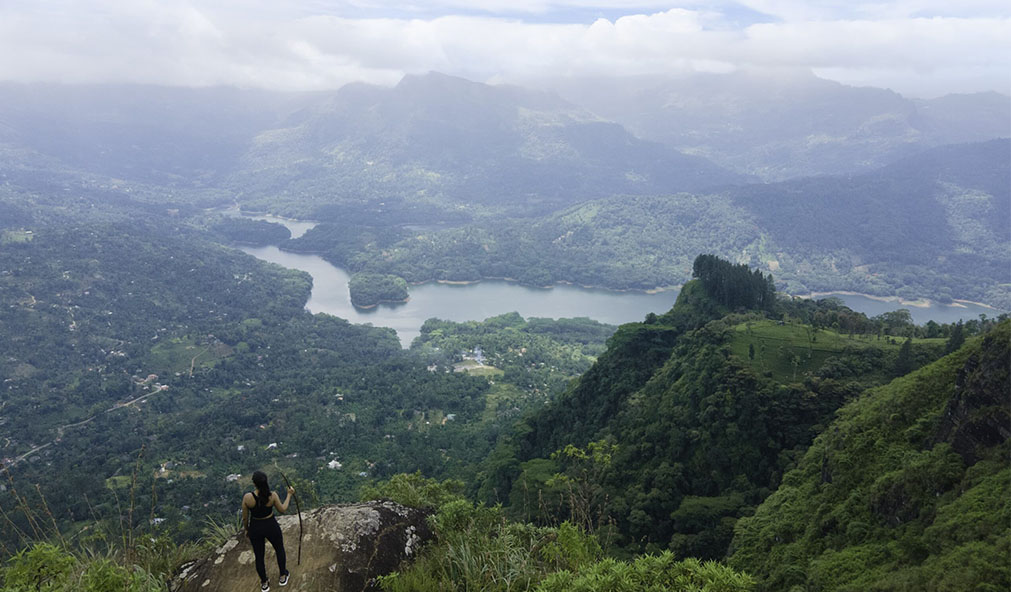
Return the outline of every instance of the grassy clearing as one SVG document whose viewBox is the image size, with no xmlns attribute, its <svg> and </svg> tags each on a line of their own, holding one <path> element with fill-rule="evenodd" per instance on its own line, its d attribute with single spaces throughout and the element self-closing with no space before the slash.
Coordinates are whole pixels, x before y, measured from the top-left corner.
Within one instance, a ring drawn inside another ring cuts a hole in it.
<svg viewBox="0 0 1011 592">
<path fill-rule="evenodd" d="M 30 242 L 34 237 L 33 231 L 21 230 L 3 230 L 0 234 L 0 245 Z"/>
<path fill-rule="evenodd" d="M 880 338 L 875 335 L 845 335 L 830 330 L 816 329 L 808 325 L 790 324 L 780 324 L 775 321 L 757 321 L 734 326 L 735 335 L 731 343 L 732 353 L 752 366 L 757 372 L 771 372 L 775 379 L 781 381 L 791 381 L 817 370 L 831 357 L 844 352 L 874 347 L 884 351 L 897 351 L 905 339 L 885 336 Z M 945 339 L 913 339 L 913 344 L 943 344 Z M 751 358 L 751 347 L 755 357 Z"/>
<path fill-rule="evenodd" d="M 503 375 L 504 371 L 498 368 L 481 364 L 474 360 L 464 360 L 454 365 L 454 372 L 466 372 L 469 374 L 477 376 L 486 376 L 493 377 Z"/>
<path fill-rule="evenodd" d="M 150 353 L 146 361 L 149 369 L 157 373 L 188 373 L 192 368 L 211 367 L 220 360 L 231 355 L 232 351 L 228 346 L 219 342 L 212 344 L 201 344 L 193 337 L 187 336 L 183 338 L 176 338 L 164 341 L 151 348 Z"/>
<path fill-rule="evenodd" d="M 121 489 L 130 488 L 132 481 L 132 476 L 114 476 L 106 479 L 105 484 L 108 489 Z"/>
</svg>

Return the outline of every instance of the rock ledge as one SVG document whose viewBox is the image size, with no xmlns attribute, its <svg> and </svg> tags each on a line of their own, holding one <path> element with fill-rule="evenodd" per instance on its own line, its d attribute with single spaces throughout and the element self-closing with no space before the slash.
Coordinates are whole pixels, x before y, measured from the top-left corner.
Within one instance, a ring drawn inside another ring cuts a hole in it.
<svg viewBox="0 0 1011 592">
<path fill-rule="evenodd" d="M 283 531 L 288 567 L 292 577 L 284 591 L 299 592 L 356 592 L 379 589 L 374 585 L 375 578 L 395 570 L 403 560 L 414 556 L 421 544 L 432 538 L 433 534 L 427 523 L 427 512 L 386 501 L 375 501 L 359 504 L 326 506 L 301 513 L 303 526 L 301 565 L 297 565 L 299 526 L 298 517 L 294 514 L 277 517 Z M 248 539 L 237 533 L 208 557 L 185 564 L 169 584 L 172 592 L 248 592 L 259 588 L 259 580 L 254 567 L 254 555 Z M 267 542 L 266 567 L 272 590 L 281 590 L 277 584 L 277 565 L 272 546 Z"/>
</svg>

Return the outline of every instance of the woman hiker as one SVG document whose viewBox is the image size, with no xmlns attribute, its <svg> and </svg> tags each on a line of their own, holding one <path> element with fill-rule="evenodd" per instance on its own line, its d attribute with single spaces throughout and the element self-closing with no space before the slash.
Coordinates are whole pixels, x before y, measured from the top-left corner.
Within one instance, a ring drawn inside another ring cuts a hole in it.
<svg viewBox="0 0 1011 592">
<path fill-rule="evenodd" d="M 286 558 L 280 526 L 274 517 L 273 510 L 284 515 L 295 490 L 291 487 L 287 487 L 287 496 L 282 504 L 277 494 L 270 489 L 266 474 L 261 471 L 255 471 L 251 478 L 256 489 L 255 493 L 248 491 L 242 498 L 242 522 L 255 553 L 255 566 L 261 581 L 261 592 L 269 592 L 269 586 L 264 561 L 265 551 L 265 543 L 268 539 L 274 548 L 280 573 L 279 586 L 287 586 L 289 573 L 286 567 Z"/>
</svg>

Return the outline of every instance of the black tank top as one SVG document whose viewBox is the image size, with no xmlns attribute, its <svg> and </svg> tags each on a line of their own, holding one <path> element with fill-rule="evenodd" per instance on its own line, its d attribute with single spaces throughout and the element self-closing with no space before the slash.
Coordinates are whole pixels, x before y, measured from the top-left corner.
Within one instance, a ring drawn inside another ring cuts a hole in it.
<svg viewBox="0 0 1011 592">
<path fill-rule="evenodd" d="M 256 492 L 253 493 L 256 504 L 250 511 L 251 517 L 254 519 L 261 520 L 269 518 L 273 516 L 273 510 L 272 508 L 261 503 L 260 499 Z"/>
</svg>

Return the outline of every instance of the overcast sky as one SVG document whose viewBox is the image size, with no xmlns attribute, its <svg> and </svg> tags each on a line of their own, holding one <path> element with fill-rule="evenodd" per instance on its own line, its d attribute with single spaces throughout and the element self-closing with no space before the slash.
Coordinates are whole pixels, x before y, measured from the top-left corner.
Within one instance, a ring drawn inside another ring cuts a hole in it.
<svg viewBox="0 0 1011 592">
<path fill-rule="evenodd" d="M 409 2 L 359 0 L 0 0 L 0 81 L 135 82 L 190 86 L 227 85 L 297 90 L 335 88 L 353 79 L 392 85 L 404 74 L 434 70 L 482 81 L 517 81 L 548 76 L 619 74 L 677 74 L 693 71 L 732 71 L 739 68 L 809 68 L 820 76 L 851 84 L 884 86 L 914 97 L 992 89 L 1011 94 L 1011 3 L 1006 0 L 902 0 L 893 2 L 764 0 L 663 2 L 651 0 L 421 0 Z"/>
</svg>

